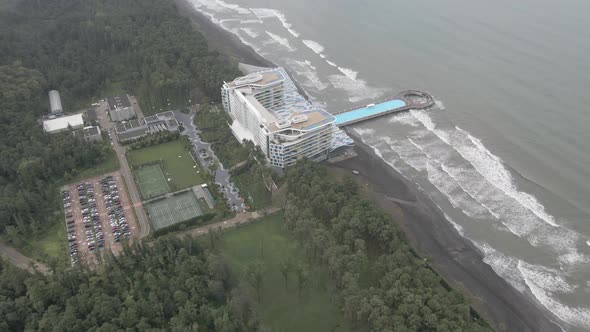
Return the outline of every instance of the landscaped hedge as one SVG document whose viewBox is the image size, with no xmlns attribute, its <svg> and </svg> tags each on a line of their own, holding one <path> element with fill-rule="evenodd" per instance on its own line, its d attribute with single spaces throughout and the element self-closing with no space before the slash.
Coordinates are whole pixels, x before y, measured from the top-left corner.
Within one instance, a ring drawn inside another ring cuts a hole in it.
<svg viewBox="0 0 590 332">
<path fill-rule="evenodd" d="M 152 134 L 149 134 L 146 136 L 140 138 L 127 141 L 120 143 L 123 145 L 129 145 L 129 150 L 135 150 L 168 142 L 173 141 L 180 138 L 180 132 L 176 131 L 173 132 L 166 130 Z"/>
<path fill-rule="evenodd" d="M 187 220 L 155 231 L 153 233 L 153 237 L 157 237 L 176 231 L 181 230 L 198 223 L 203 223 L 208 221 L 214 218 L 216 214 L 214 213 L 207 213 Z"/>
</svg>

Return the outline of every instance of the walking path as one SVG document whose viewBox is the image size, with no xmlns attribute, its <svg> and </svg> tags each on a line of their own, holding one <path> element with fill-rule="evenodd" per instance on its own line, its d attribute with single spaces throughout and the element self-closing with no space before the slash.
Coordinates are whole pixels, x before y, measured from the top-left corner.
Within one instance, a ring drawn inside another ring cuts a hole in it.
<svg viewBox="0 0 590 332">
<path fill-rule="evenodd" d="M 270 208 L 252 212 L 247 212 L 236 215 L 235 217 L 231 219 L 210 224 L 199 227 L 186 230 L 175 233 L 176 236 L 186 236 L 184 235 L 198 236 L 203 235 L 207 233 L 212 229 L 226 229 L 234 227 L 238 225 L 247 223 L 255 221 L 259 218 L 276 212 L 282 209 L 275 207 Z"/>
<path fill-rule="evenodd" d="M 223 164 L 219 160 L 211 148 L 211 144 L 202 141 L 199 135 L 200 131 L 196 127 L 194 123 L 194 113 L 187 114 L 177 111 L 173 111 L 178 122 L 182 123 L 185 129 L 182 134 L 188 136 L 194 148 L 193 153 L 203 168 L 208 169 L 209 162 L 202 158 L 200 151 L 204 149 L 206 150 L 208 155 L 217 162 L 219 166 L 215 172 L 215 182 L 220 185 L 229 204 L 236 212 L 244 212 L 243 200 L 239 195 L 239 191 L 231 189 L 233 188 L 237 189 L 230 180 L 230 175 L 228 170 L 224 168 Z"/>
<path fill-rule="evenodd" d="M 31 272 L 38 271 L 43 274 L 49 274 L 50 270 L 45 264 L 35 261 L 25 256 L 12 247 L 0 241 L 0 256 L 9 261 L 14 265 L 20 268 L 25 269 Z"/>
</svg>

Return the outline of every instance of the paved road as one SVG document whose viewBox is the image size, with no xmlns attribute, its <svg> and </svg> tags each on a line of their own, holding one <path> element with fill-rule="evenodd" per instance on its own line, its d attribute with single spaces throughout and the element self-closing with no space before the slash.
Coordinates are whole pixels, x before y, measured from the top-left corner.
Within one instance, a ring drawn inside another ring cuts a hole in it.
<svg viewBox="0 0 590 332">
<path fill-rule="evenodd" d="M 182 123 L 185 129 L 183 134 L 188 136 L 194 147 L 194 154 L 197 158 L 200 164 L 205 168 L 209 163 L 205 160 L 204 160 L 199 151 L 205 149 L 208 155 L 216 161 L 219 166 L 216 170 L 215 175 L 215 182 L 221 186 L 225 196 L 231 206 L 235 206 L 234 210 L 237 212 L 244 212 L 244 201 L 239 195 L 239 191 L 235 187 L 231 181 L 229 172 L 219 160 L 211 148 L 211 144 L 202 141 L 199 135 L 199 131 L 194 124 L 194 113 L 189 114 L 185 114 L 176 110 L 174 113 L 177 120 Z"/>
<path fill-rule="evenodd" d="M 44 274 L 49 274 L 50 270 L 45 264 L 35 261 L 25 256 L 19 252 L 17 250 L 2 242 L 0 242 L 0 256 L 9 261 L 16 266 L 20 268 L 28 270 L 31 272 L 38 271 Z"/>
<path fill-rule="evenodd" d="M 147 215 L 142 205 L 141 196 L 140 196 L 131 172 L 129 165 L 125 156 L 125 148 L 119 144 L 114 133 L 114 123 L 110 122 L 108 117 L 105 113 L 105 111 L 108 107 L 106 102 L 101 102 L 97 110 L 100 126 L 111 133 L 113 147 L 115 151 L 121 167 L 120 170 L 122 176 L 125 182 L 131 201 L 136 213 L 139 229 L 140 227 L 138 238 L 141 239 L 146 237 L 150 231 L 150 227 Z M 132 100 L 133 106 L 138 113 L 139 106 Z"/>
</svg>

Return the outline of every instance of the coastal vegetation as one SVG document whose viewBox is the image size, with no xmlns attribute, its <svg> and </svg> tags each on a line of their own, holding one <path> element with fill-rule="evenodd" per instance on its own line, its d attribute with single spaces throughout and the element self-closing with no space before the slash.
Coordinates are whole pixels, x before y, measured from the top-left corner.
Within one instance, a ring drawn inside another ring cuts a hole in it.
<svg viewBox="0 0 590 332">
<path fill-rule="evenodd" d="M 193 30 L 188 19 L 180 16 L 173 1 L 145 0 L 93 0 L 72 2 L 68 0 L 45 1 L 21 0 L 13 6 L 2 9 L 0 13 L 2 47 L 0 51 L 0 60 L 5 64 L 20 60 L 25 67 L 38 70 L 47 82 L 48 87 L 60 90 L 65 108 L 71 109 L 102 97 L 108 92 L 129 93 L 137 95 L 145 114 L 151 114 L 163 109 L 186 107 L 189 101 L 205 98 L 219 100 L 219 88 L 224 80 L 238 76 L 236 66 L 229 65 L 222 55 L 209 51 L 207 42 L 201 34 Z"/>
<path fill-rule="evenodd" d="M 416 255 L 391 217 L 376 207 L 374 203 L 362 196 L 355 182 L 349 178 L 339 181 L 330 176 L 322 166 L 308 161 L 302 161 L 288 171 L 287 177 L 288 195 L 285 202 L 284 221 L 289 232 L 299 241 L 302 252 L 310 266 L 324 266 L 335 285 L 339 307 L 352 324 L 359 326 L 367 325 L 370 330 L 387 331 L 488 331 L 487 325 L 474 314 L 461 294 L 452 289 L 428 266 L 427 262 Z"/>
<path fill-rule="evenodd" d="M 321 265 L 309 265 L 298 244 L 285 227 L 282 213 L 276 213 L 263 218 L 259 221 L 224 233 L 218 246 L 219 253 L 227 262 L 238 280 L 253 291 L 258 303 L 257 309 L 263 324 L 273 331 L 297 332 L 302 331 L 349 331 L 350 327 L 339 310 L 338 306 L 332 301 L 330 280 Z"/>
<path fill-rule="evenodd" d="M 128 329 L 141 331 L 152 330 L 185 331 L 258 331 L 258 321 L 252 306 L 253 300 L 249 294 L 233 287 L 228 269 L 224 262 L 210 254 L 194 239 L 166 238 L 152 242 L 149 246 L 136 245 L 124 248 L 124 253 L 117 257 L 107 256 L 104 264 L 94 270 L 78 269 L 59 271 L 50 275 L 31 274 L 0 261 L 0 331 L 41 330 L 66 331 L 115 331 Z"/>
</svg>

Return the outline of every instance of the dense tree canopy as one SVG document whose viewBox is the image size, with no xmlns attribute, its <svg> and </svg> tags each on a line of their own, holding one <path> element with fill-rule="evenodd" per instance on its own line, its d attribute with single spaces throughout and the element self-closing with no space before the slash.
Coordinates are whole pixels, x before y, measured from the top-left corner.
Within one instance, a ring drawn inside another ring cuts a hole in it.
<svg viewBox="0 0 590 332">
<path fill-rule="evenodd" d="M 259 325 L 254 310 L 254 303 L 250 296 L 231 287 L 229 270 L 223 261 L 205 252 L 198 242 L 192 239 L 167 238 L 156 242 L 149 246 L 136 246 L 126 249 L 123 255 L 116 257 L 109 256 L 106 263 L 93 271 L 80 269 L 58 272 L 50 276 L 32 275 L 0 261 L 0 331 L 38 330 L 51 331 L 138 331 L 155 330 L 178 331 L 256 331 Z"/>
<path fill-rule="evenodd" d="M 75 173 L 78 169 L 90 167 L 105 158 L 109 148 L 102 144 L 92 144 L 76 139 L 70 134 L 49 135 L 43 132 L 38 122 L 40 116 L 48 108 L 40 104 L 41 96 L 45 94 L 46 83 L 41 73 L 37 70 L 24 67 L 21 62 L 16 61 L 6 65 L 0 65 L 0 232 L 6 232 L 14 237 L 40 227 L 57 207 L 57 198 L 54 181 L 68 174 Z"/>
<path fill-rule="evenodd" d="M 165 0 L 89 0 L 83 1 L 61 0 L 46 1 L 22 0 L 14 8 L 0 10 L 0 61 L 7 63 L 22 61 L 25 66 L 41 71 L 47 81 L 49 87 L 60 90 L 65 104 L 70 106 L 78 101 L 85 101 L 90 97 L 105 97 L 98 95 L 106 89 L 110 91 L 115 86 L 138 95 L 140 102 L 148 113 L 171 107 L 186 106 L 189 99 L 201 96 L 219 100 L 219 88 L 224 80 L 238 76 L 236 66 L 230 66 L 217 52 L 210 52 L 203 36 L 192 29 L 189 20 L 180 17 L 173 1 Z"/>
<path fill-rule="evenodd" d="M 288 228 L 301 243 L 310 263 L 325 266 L 334 280 L 341 298 L 340 305 L 346 317 L 358 324 L 367 325 L 373 331 L 472 331 L 487 330 L 472 317 L 468 305 L 460 294 L 447 288 L 441 279 L 424 261 L 414 254 L 398 228 L 388 216 L 360 194 L 355 182 L 350 179 L 338 182 L 329 176 L 323 167 L 315 163 L 303 161 L 287 171 L 288 193 L 286 204 L 285 217 Z"/>
<path fill-rule="evenodd" d="M 237 76 L 237 69 L 215 52 L 210 52 L 203 36 L 192 29 L 189 21 L 179 15 L 172 0 L 87 0 L 83 1 L 63 0 L 44 1 L 34 0 L 14 0 L 0 6 L 0 233 L 10 233 L 12 238 L 40 228 L 58 207 L 55 183 L 66 175 L 75 175 L 77 171 L 95 165 L 107 156 L 108 146 L 100 144 L 87 144 L 64 134 L 50 136 L 44 133 L 37 120 L 48 110 L 47 90 L 59 89 L 66 111 L 77 111 L 77 107 L 113 91 L 137 94 L 146 114 L 168 107 L 185 106 L 189 99 L 196 97 L 219 98 L 219 88 L 223 80 Z"/>
</svg>

